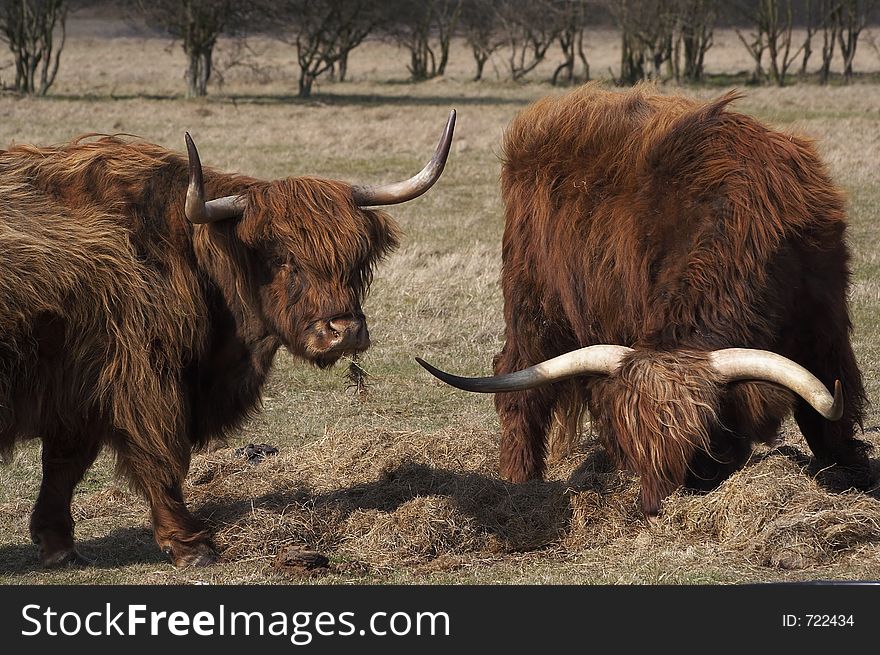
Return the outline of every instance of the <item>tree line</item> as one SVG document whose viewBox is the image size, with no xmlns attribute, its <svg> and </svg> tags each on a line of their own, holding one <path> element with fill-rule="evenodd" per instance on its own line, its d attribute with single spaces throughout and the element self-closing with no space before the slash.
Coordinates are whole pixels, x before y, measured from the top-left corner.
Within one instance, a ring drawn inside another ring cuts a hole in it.
<svg viewBox="0 0 880 655">
<path fill-rule="evenodd" d="M 453 38 L 463 38 L 473 58 L 473 80 L 480 80 L 490 59 L 498 53 L 511 80 L 522 80 L 552 53 L 563 58 L 550 77 L 553 84 L 574 84 L 591 79 L 591 72 L 586 50 L 590 29 L 613 24 L 620 32 L 620 64 L 614 80 L 622 86 L 649 79 L 685 83 L 702 83 L 716 28 L 730 25 L 753 60 L 750 82 L 783 85 L 795 74 L 806 75 L 810 61 L 818 61 L 818 83 L 829 83 L 832 63 L 839 59 L 845 83 L 854 79 L 853 62 L 860 37 L 880 7 L 879 0 L 252 0 L 0 0 L 0 39 L 12 52 L 15 73 L 11 88 L 22 94 L 45 95 L 57 77 L 70 11 L 99 3 L 178 42 L 186 58 L 186 86 L 189 97 L 206 96 L 214 65 L 214 50 L 219 39 L 266 35 L 290 45 L 298 71 L 298 96 L 309 97 L 318 78 L 345 80 L 350 56 L 369 37 L 397 44 L 406 54 L 406 67 L 413 82 L 445 75 Z"/>
</svg>

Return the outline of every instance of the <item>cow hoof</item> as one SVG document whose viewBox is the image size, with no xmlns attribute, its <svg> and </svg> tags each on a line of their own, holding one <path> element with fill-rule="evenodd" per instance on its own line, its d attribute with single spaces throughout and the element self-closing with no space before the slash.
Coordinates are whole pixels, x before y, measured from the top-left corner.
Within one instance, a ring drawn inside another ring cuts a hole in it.
<svg viewBox="0 0 880 655">
<path fill-rule="evenodd" d="M 66 566 L 75 567 L 81 567 L 93 565 L 93 561 L 83 556 L 74 549 L 66 550 L 58 551 L 50 555 L 46 556 L 41 555 L 41 562 L 44 567 L 51 568 L 57 568 Z"/>
<path fill-rule="evenodd" d="M 183 546 L 179 545 L 172 549 L 172 555 L 174 566 L 178 568 L 201 567 L 209 566 L 215 563 L 219 560 L 218 554 L 209 545 L 202 543 Z"/>
</svg>

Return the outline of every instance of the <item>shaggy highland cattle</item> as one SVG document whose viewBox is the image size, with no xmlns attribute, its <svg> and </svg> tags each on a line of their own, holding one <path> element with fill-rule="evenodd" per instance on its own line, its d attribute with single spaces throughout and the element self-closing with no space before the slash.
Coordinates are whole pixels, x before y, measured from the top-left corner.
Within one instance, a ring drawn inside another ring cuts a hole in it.
<svg viewBox="0 0 880 655">
<path fill-rule="evenodd" d="M 197 150 L 187 133 L 188 157 L 151 144 L 106 137 L 53 147 L 19 145 L 0 152 L 0 399 L 0 451 L 7 459 L 19 439 L 42 439 L 42 482 L 29 527 L 43 565 L 82 562 L 74 547 L 71 501 L 74 488 L 105 445 L 115 453 L 118 471 L 140 491 L 150 505 L 155 538 L 177 566 L 207 564 L 217 559 L 204 526 L 187 510 L 181 488 L 194 449 L 234 430 L 259 407 L 262 385 L 280 346 L 323 369 L 344 355 L 364 351 L 371 343 L 361 305 L 377 262 L 399 244 L 399 229 L 387 214 L 367 207 L 405 202 L 427 191 L 442 172 L 451 144 L 455 115 L 452 111 L 434 156 L 420 173 L 404 182 L 367 186 L 300 176 L 270 182 L 201 168 Z"/>
<path fill-rule="evenodd" d="M 854 427 L 861 424 L 866 396 L 851 345 L 847 295 L 850 277 L 844 201 L 809 140 L 769 129 L 753 118 L 727 109 L 737 93 L 708 102 L 660 94 L 646 86 L 615 93 L 589 84 L 566 95 L 541 100 L 518 114 L 504 135 L 502 185 L 505 214 L 501 279 L 506 327 L 504 347 L 494 360 L 495 377 L 456 377 L 418 361 L 441 380 L 468 391 L 494 392 L 501 429 L 500 473 L 514 483 L 543 476 L 549 432 L 571 444 L 585 408 L 600 439 L 617 464 L 639 475 L 641 510 L 651 519 L 659 513 L 662 500 L 681 485 L 704 490 L 712 488 L 744 464 L 756 442 L 772 443 L 790 410 L 819 463 L 838 466 L 847 485 L 870 486 L 868 444 L 854 437 Z"/>
</svg>

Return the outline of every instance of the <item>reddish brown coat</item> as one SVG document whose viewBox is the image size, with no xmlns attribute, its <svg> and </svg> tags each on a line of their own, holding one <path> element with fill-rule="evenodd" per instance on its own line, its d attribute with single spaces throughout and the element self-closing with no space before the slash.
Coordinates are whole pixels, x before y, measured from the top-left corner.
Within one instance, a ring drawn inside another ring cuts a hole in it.
<svg viewBox="0 0 880 655">
<path fill-rule="evenodd" d="M 543 99 L 518 114 L 505 134 L 502 188 L 505 210 L 502 281 L 506 329 L 504 349 L 495 358 L 495 373 L 508 373 L 583 346 L 604 342 L 637 348 L 615 377 L 563 382 L 530 391 L 495 395 L 502 428 L 501 471 L 515 482 L 542 476 L 548 434 L 554 421 L 570 441 L 583 409 L 588 406 L 600 437 L 621 465 L 641 474 L 643 511 L 655 515 L 663 497 L 683 483 L 706 489 L 743 464 L 753 441 L 771 441 L 790 409 L 820 462 L 847 466 L 860 484 L 868 484 L 866 445 L 852 436 L 863 415 L 864 389 L 850 343 L 851 325 L 846 300 L 850 277 L 844 200 L 809 140 L 770 129 L 753 118 L 727 109 L 737 94 L 730 93 L 710 102 L 661 94 L 646 86 L 619 93 L 588 84 L 566 95 Z M 729 346 L 772 350 L 801 363 L 830 387 L 838 377 L 843 384 L 847 410 L 842 421 L 830 422 L 787 392 L 762 382 L 715 386 L 703 352 Z"/>
<path fill-rule="evenodd" d="M 0 152 L 0 450 L 8 456 L 18 439 L 43 439 L 43 484 L 32 516 L 31 533 L 46 565 L 76 561 L 70 505 L 72 490 L 104 445 L 114 449 L 119 469 L 151 504 L 156 539 L 177 564 L 205 563 L 214 557 L 203 528 L 186 509 L 181 490 L 193 449 L 236 428 L 259 407 L 261 389 L 279 346 L 319 366 L 329 366 L 343 354 L 330 345 L 328 321 L 341 315 L 358 328 L 361 347 L 369 344 L 361 306 L 375 263 L 398 244 L 398 227 L 385 213 L 356 207 L 348 183 L 297 177 L 270 182 L 205 170 L 207 197 L 244 194 L 248 206 L 241 218 L 194 226 L 183 215 L 188 179 L 186 158 L 159 146 L 104 137 L 54 147 L 18 146 Z"/>
</svg>

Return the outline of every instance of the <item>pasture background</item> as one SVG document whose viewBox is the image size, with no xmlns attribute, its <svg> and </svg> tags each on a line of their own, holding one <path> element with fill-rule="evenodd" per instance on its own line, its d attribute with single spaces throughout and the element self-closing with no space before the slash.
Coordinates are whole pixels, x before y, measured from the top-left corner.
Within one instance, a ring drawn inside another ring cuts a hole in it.
<svg viewBox="0 0 880 655">
<path fill-rule="evenodd" d="M 96 565 L 84 569 L 40 570 L 26 527 L 39 482 L 39 444 L 23 444 L 12 463 L 0 468 L 0 583 L 534 583 L 687 584 L 787 580 L 880 578 L 880 493 L 829 493 L 821 484 L 826 473 L 812 469 L 809 450 L 791 421 L 786 423 L 781 448 L 759 450 L 746 468 L 710 495 L 673 495 L 658 526 L 646 526 L 636 507 L 637 481 L 612 469 L 585 426 L 580 449 L 553 462 L 546 482 L 509 486 L 496 475 L 498 424 L 490 396 L 466 394 L 438 384 L 413 361 L 415 355 L 462 374 L 486 374 L 501 343 L 500 248 L 502 209 L 498 191 L 500 139 L 509 120 L 529 101 L 567 90 L 544 83 L 557 62 L 553 56 L 522 85 L 505 82 L 497 55 L 481 83 L 471 83 L 472 58 L 462 42 L 455 45 L 446 77 L 419 84 L 408 83 L 403 51 L 375 42 L 353 51 L 347 83 L 317 82 L 312 100 L 297 101 L 292 48 L 266 39 L 252 41 L 258 68 L 222 66 L 236 54 L 221 41 L 218 56 L 224 82 L 200 102 L 182 99 L 184 60 L 177 44 L 133 33 L 125 24 L 73 17 L 57 83 L 46 99 L 0 95 L 0 148 L 11 142 L 57 143 L 86 132 L 127 133 L 182 151 L 184 130 L 192 132 L 206 166 L 267 178 L 312 174 L 362 183 L 401 179 L 417 171 L 431 153 L 450 108 L 459 111 L 455 140 L 446 170 L 434 189 L 415 201 L 388 209 L 405 232 L 401 248 L 378 268 L 366 309 L 374 344 L 360 362 L 369 375 L 367 396 L 359 398 L 348 388 L 344 363 L 329 371 L 316 370 L 280 352 L 265 392 L 263 412 L 227 443 L 195 456 L 186 489 L 190 507 L 214 529 L 224 562 L 202 570 L 175 570 L 153 542 L 146 504 L 113 479 L 113 459 L 105 452 L 78 488 L 73 504 L 79 547 Z M 749 88 L 734 109 L 759 117 L 775 127 L 813 136 L 835 179 L 849 195 L 854 277 L 852 296 L 854 342 L 871 401 L 863 437 L 880 447 L 880 275 L 877 164 L 880 159 L 880 88 L 868 74 L 852 86 L 796 84 L 785 88 Z M 706 62 L 715 84 L 700 88 L 662 87 L 706 98 L 721 94 L 752 63 L 734 33 L 721 30 Z M 331 557 L 330 574 L 298 578 L 273 565 L 276 554 L 289 545 L 310 545 Z M 591 32 L 588 48 L 593 74 L 601 78 L 618 65 L 616 32 Z M 280 455 L 253 466 L 234 456 L 234 448 L 264 442 L 280 448 Z M 880 71 L 880 63 L 867 38 L 861 43 L 856 70 Z"/>
</svg>

